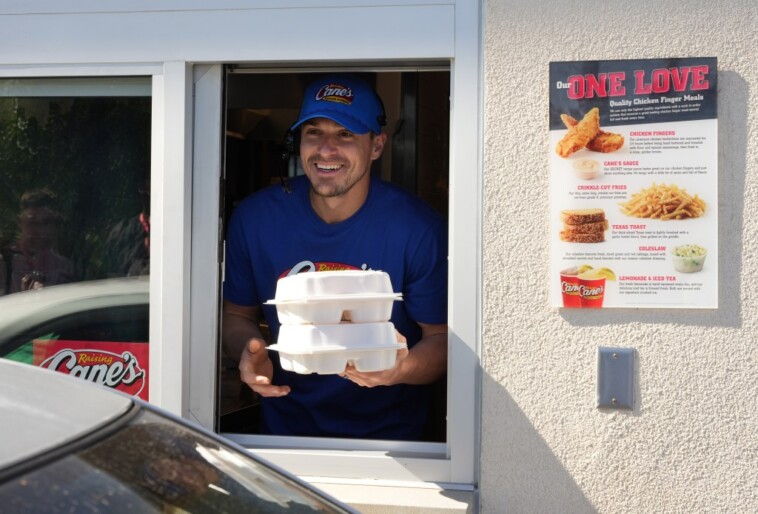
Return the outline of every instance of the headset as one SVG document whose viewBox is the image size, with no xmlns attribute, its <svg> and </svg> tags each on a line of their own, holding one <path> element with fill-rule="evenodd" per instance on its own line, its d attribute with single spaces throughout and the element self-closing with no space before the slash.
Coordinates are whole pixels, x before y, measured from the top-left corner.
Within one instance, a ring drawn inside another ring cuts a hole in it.
<svg viewBox="0 0 758 514">
<path fill-rule="evenodd" d="M 382 99 L 378 94 L 375 94 L 375 95 L 379 102 L 381 108 L 381 112 L 377 119 L 381 127 L 382 127 L 386 126 L 387 120 L 386 112 L 383 100 Z"/>
<path fill-rule="evenodd" d="M 292 190 L 288 180 L 289 164 L 291 157 L 295 156 L 295 157 L 299 156 L 300 136 L 300 130 L 296 129 L 294 130 L 288 129 L 285 134 L 280 166 L 280 180 L 283 190 L 288 194 L 292 192 Z"/>
<path fill-rule="evenodd" d="M 284 142 L 284 152 L 282 155 L 282 159 L 287 159 L 292 156 L 299 156 L 300 136 L 300 129 L 298 128 L 294 130 L 288 129 L 285 135 Z"/>
</svg>

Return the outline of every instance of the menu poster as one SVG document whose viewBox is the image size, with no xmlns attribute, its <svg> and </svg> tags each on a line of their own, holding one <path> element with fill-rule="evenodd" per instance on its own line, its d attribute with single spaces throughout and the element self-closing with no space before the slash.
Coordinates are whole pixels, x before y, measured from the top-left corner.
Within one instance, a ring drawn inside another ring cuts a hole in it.
<svg viewBox="0 0 758 514">
<path fill-rule="evenodd" d="M 552 307 L 585 308 L 718 308 L 718 231 L 717 58 L 675 58 L 665 59 L 558 62 L 550 63 L 550 188 L 551 200 L 550 223 L 551 245 L 550 299 Z"/>
</svg>

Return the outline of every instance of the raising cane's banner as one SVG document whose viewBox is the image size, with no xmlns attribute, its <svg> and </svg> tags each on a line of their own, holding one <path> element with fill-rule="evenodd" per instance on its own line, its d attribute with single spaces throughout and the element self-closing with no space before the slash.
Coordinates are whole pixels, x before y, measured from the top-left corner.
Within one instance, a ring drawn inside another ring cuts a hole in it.
<svg viewBox="0 0 758 514">
<path fill-rule="evenodd" d="M 142 343 L 103 342 L 56 340 L 34 340 L 33 345 L 33 363 L 38 366 L 74 376 L 118 390 L 126 394 L 139 397 L 147 402 L 148 398 L 148 370 L 149 344 Z"/>
<path fill-rule="evenodd" d="M 551 62 L 549 126 L 551 259 L 550 286 L 551 306 L 570 308 L 718 308 L 718 177 L 717 60 L 713 57 Z"/>
</svg>

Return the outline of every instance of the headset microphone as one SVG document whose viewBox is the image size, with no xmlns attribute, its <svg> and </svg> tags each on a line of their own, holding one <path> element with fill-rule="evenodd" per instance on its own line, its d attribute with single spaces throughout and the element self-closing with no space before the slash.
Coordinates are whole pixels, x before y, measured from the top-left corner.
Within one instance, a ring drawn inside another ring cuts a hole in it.
<svg viewBox="0 0 758 514">
<path fill-rule="evenodd" d="M 288 130 L 285 136 L 284 145 L 284 149 L 281 155 L 280 174 L 280 179 L 282 187 L 287 194 L 291 193 L 292 191 L 291 187 L 287 179 L 289 168 L 289 163 L 292 156 L 297 154 L 295 136 L 295 132 L 291 130 Z"/>
<path fill-rule="evenodd" d="M 386 112 L 384 104 L 381 98 L 377 94 L 376 97 L 380 105 L 381 111 L 380 115 L 378 117 L 377 115 L 377 120 L 380 126 L 386 126 L 387 120 Z"/>
<path fill-rule="evenodd" d="M 295 132 L 291 130 L 288 130 L 285 137 L 285 156 L 282 157 L 288 158 L 292 155 L 296 155 L 295 140 Z"/>
</svg>

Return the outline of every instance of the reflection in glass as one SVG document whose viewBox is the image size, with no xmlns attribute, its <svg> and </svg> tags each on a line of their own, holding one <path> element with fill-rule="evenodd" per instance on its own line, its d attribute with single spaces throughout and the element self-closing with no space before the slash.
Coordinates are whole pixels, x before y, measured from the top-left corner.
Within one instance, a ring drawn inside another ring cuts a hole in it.
<svg viewBox="0 0 758 514">
<path fill-rule="evenodd" d="M 149 273 L 149 188 L 151 100 L 149 96 L 73 96 L 0 96 L 0 169 L 2 180 L 0 191 L 0 247 L 2 251 L 0 270 L 0 293 L 6 294 L 68 282 Z M 55 89 L 47 80 L 44 92 L 50 95 Z M 23 91 L 35 91 L 30 80 Z M 119 92 L 111 87 L 105 93 L 113 95 Z M 0 93 L 9 90 L 0 81 Z"/>
<path fill-rule="evenodd" d="M 149 274 L 150 223 L 151 79 L 133 76 L 129 78 L 0 79 L 0 297 L 0 356 L 39 365 L 55 352 L 72 352 L 95 359 L 114 352 L 147 355 L 148 329 L 148 281 L 123 278 Z M 148 370 L 147 357 L 143 357 L 139 369 Z M 41 349 L 54 346 L 50 356 Z"/>
<path fill-rule="evenodd" d="M 57 206 L 57 196 L 45 187 L 24 192 L 20 199 L 16 239 L 2 247 L 2 257 L 4 264 L 0 273 L 4 273 L 4 288 L 7 293 L 19 292 L 68 282 L 74 279 L 73 261 L 59 253 L 58 247 L 62 216 Z"/>
</svg>

